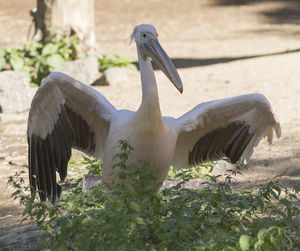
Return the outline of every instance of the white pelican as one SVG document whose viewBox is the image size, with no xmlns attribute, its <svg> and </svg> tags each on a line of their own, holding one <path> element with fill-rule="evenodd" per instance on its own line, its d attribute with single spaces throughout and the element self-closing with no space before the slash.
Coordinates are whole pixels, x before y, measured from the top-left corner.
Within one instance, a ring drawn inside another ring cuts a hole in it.
<svg viewBox="0 0 300 251">
<path fill-rule="evenodd" d="M 142 85 L 142 101 L 139 109 L 135 112 L 127 110 L 118 110 L 103 97 L 99 92 L 64 74 L 56 72 L 49 75 L 38 90 L 33 99 L 29 115 L 27 132 L 29 148 L 29 175 L 31 185 L 43 192 L 39 193 L 41 200 L 48 200 L 54 203 L 61 192 L 61 188 L 56 182 L 56 171 L 60 174 L 60 179 L 64 180 L 67 174 L 67 165 L 71 155 L 71 147 L 75 148 L 103 160 L 103 180 L 109 187 L 115 178 L 111 175 L 113 162 L 112 157 L 120 150 L 115 148 L 120 139 L 127 140 L 135 149 L 130 157 L 130 161 L 136 161 L 143 160 L 151 163 L 162 182 L 167 175 L 170 165 L 179 168 L 198 165 L 202 162 L 218 159 L 223 156 L 227 156 L 233 164 L 242 159 L 248 159 L 261 138 L 266 136 L 271 144 L 274 128 L 278 138 L 280 134 L 280 125 L 267 99 L 262 94 L 250 94 L 213 101 L 200 104 L 179 118 L 162 117 L 159 103 L 157 86 L 150 58 L 157 64 L 178 90 L 182 93 L 183 89 L 180 77 L 171 61 L 160 45 L 157 39 L 157 32 L 153 26 L 143 24 L 136 27 L 130 37 L 136 42 Z"/>
</svg>

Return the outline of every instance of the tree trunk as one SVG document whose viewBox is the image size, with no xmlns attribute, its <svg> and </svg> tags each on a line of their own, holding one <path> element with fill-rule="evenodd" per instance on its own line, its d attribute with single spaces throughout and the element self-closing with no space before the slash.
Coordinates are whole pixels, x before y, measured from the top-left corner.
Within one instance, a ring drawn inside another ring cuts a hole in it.
<svg viewBox="0 0 300 251">
<path fill-rule="evenodd" d="M 94 0 L 37 0 L 37 9 L 33 16 L 35 27 L 35 33 L 34 40 L 44 41 L 49 35 L 49 29 L 60 30 L 69 35 L 75 34 L 79 37 L 80 42 L 84 49 L 90 49 L 96 47 L 95 31 Z"/>
</svg>

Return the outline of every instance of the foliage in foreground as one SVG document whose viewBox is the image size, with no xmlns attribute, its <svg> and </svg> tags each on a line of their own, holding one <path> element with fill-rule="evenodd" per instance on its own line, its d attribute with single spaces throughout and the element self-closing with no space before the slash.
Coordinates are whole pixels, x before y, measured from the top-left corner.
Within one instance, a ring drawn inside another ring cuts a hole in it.
<svg viewBox="0 0 300 251">
<path fill-rule="evenodd" d="M 42 245 L 52 250 L 243 250 L 289 250 L 300 248 L 300 223 L 299 211 L 293 203 L 300 201 L 296 197 L 300 190 L 299 186 L 291 190 L 285 188 L 272 181 L 255 192 L 232 190 L 228 183 L 220 182 L 214 177 L 207 181 L 205 189 L 184 189 L 179 185 L 154 194 L 152 187 L 157 184 L 150 165 L 143 162 L 136 164 L 127 164 L 128 157 L 133 149 L 125 142 L 121 142 L 121 152 L 116 156 L 118 163 L 114 166 L 121 169 L 119 176 L 121 182 L 111 191 L 107 191 L 101 183 L 89 192 L 82 192 L 80 186 L 67 193 L 53 206 L 48 202 L 34 202 L 34 197 L 26 195 L 24 181 L 19 175 L 10 179 L 10 183 L 15 187 L 16 191 L 13 196 L 20 199 L 25 206 L 24 215 L 40 225 L 44 232 L 41 241 Z"/>
<path fill-rule="evenodd" d="M 167 179 L 171 179 L 178 178 L 183 177 L 181 176 L 187 177 L 190 179 L 205 179 L 210 172 L 211 172 L 213 168 L 216 163 L 217 162 L 213 161 L 211 162 L 203 163 L 201 166 L 193 167 L 194 168 L 176 170 L 171 166 L 167 176 Z"/>
</svg>

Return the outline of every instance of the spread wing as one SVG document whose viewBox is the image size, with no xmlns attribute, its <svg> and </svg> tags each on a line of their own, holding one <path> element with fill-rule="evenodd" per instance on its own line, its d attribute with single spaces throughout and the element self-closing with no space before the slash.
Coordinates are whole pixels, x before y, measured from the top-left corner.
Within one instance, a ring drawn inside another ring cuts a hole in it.
<svg viewBox="0 0 300 251">
<path fill-rule="evenodd" d="M 76 148 L 90 155 L 100 158 L 102 153 L 108 132 L 112 115 L 117 111 L 102 95 L 95 90 L 68 76 L 62 73 L 55 72 L 49 75 L 37 91 L 32 102 L 28 122 L 27 135 L 29 148 L 28 149 L 29 175 L 30 183 L 34 190 L 39 189 L 40 200 L 48 200 L 54 203 L 61 192 L 61 188 L 56 182 L 56 171 L 58 172 L 61 180 L 64 180 L 67 174 L 67 165 L 71 155 L 71 148 Z"/>
<path fill-rule="evenodd" d="M 200 104 L 187 113 L 175 120 L 178 130 L 178 135 L 174 158 L 172 164 L 176 169 L 191 166 L 195 166 L 205 161 L 216 160 L 225 156 L 229 158 L 232 163 L 236 163 L 239 159 L 248 159 L 251 155 L 254 148 L 265 135 L 271 145 L 272 141 L 274 128 L 278 138 L 281 132 L 280 125 L 267 99 L 262 94 L 249 94 L 240 96 L 218 100 Z"/>
</svg>

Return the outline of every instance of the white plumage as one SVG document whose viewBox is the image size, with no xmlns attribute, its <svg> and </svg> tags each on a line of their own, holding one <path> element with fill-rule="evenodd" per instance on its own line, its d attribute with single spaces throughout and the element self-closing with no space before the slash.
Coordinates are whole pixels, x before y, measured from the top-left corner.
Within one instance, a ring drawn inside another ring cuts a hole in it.
<svg viewBox="0 0 300 251">
<path fill-rule="evenodd" d="M 183 90 L 180 78 L 170 59 L 158 43 L 156 29 L 150 25 L 139 25 L 134 30 L 132 37 L 136 42 L 141 75 L 142 89 L 142 103 L 136 112 L 125 110 L 117 110 L 97 91 L 62 73 L 51 73 L 38 90 L 33 100 L 29 116 L 27 133 L 29 148 L 29 175 L 32 186 L 41 190 L 40 198 L 54 203 L 61 192 L 61 188 L 56 182 L 56 170 L 63 181 L 67 174 L 67 165 L 70 158 L 72 147 L 103 160 L 103 181 L 109 187 L 116 177 L 111 175 L 114 155 L 120 150 L 115 148 L 120 140 L 127 140 L 135 149 L 132 154 L 129 161 L 137 161 L 142 160 L 150 162 L 154 169 L 159 175 L 161 182 L 165 178 L 171 164 L 176 168 L 183 168 L 196 165 L 209 160 L 215 160 L 226 155 L 234 163 L 241 159 L 248 159 L 261 138 L 266 136 L 271 144 L 274 128 L 278 138 L 280 134 L 280 125 L 273 112 L 267 99 L 262 94 L 250 94 L 203 103 L 177 119 L 170 117 L 162 117 L 159 104 L 157 86 L 150 58 L 159 66 L 181 94 Z"/>
</svg>

